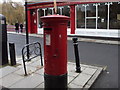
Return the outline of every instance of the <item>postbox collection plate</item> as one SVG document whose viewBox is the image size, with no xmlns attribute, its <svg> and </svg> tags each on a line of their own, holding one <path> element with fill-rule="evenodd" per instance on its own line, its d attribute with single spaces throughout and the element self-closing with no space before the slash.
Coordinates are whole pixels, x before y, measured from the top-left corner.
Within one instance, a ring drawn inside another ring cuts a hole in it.
<svg viewBox="0 0 120 90">
<path fill-rule="evenodd" d="M 46 34 L 45 37 L 46 35 L 46 45 L 51 45 L 51 39 L 50 34 Z"/>
</svg>

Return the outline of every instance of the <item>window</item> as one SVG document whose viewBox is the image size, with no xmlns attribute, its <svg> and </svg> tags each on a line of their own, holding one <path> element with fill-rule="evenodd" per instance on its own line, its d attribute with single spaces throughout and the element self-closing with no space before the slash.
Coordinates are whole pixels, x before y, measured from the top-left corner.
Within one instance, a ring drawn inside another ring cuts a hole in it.
<svg viewBox="0 0 120 90">
<path fill-rule="evenodd" d="M 98 21 L 98 25 L 100 29 L 107 29 L 107 24 L 108 20 L 107 16 L 108 18 L 108 7 L 109 6 L 105 5 L 105 3 L 100 3 L 100 5 L 98 7 L 98 18 L 99 16 Z"/>
<path fill-rule="evenodd" d="M 38 9 L 38 15 L 39 21 L 38 19 L 39 23 L 39 28 L 42 28 L 42 23 L 40 18 L 39 17 L 43 16 L 50 15 L 54 14 L 54 8 L 53 7 L 51 8 L 42 8 Z M 70 17 L 70 10 L 69 6 L 60 6 L 62 7 L 58 7 L 57 10 L 57 14 L 62 15 L 64 15 Z M 68 22 L 68 27 L 70 27 L 70 22 Z"/>
<path fill-rule="evenodd" d="M 63 15 L 70 17 L 70 10 L 69 6 L 64 6 L 63 11 Z M 70 20 L 68 23 L 68 29 L 70 26 Z"/>
<path fill-rule="evenodd" d="M 39 8 L 41 9 L 38 9 L 38 27 L 41 28 L 42 28 L 42 23 L 40 18 L 42 15 L 43 17 L 45 13 L 43 9 Z"/>
<path fill-rule="evenodd" d="M 41 28 L 42 28 L 42 23 L 40 18 L 41 16 L 52 15 L 53 13 L 53 8 L 41 8 L 39 9 L 38 10 L 38 23 L 39 21 L 38 27 Z"/>
<path fill-rule="evenodd" d="M 77 28 L 85 28 L 85 10 L 83 6 L 82 5 L 78 5 L 77 4 L 76 9 L 77 17 L 76 15 Z"/>
<path fill-rule="evenodd" d="M 120 4 L 117 2 L 113 2 L 111 6 L 110 4 L 110 18 L 109 16 L 110 22 L 110 29 L 120 29 Z"/>
<path fill-rule="evenodd" d="M 76 16 L 77 28 L 94 29 L 120 29 L 120 2 L 109 2 L 105 3 L 101 3 L 89 4 L 84 4 L 76 5 L 76 10 L 77 14 Z"/>
<path fill-rule="evenodd" d="M 93 29 L 91 28 L 95 29 L 96 27 L 96 7 L 92 4 L 84 4 L 86 5 L 82 4 L 84 5 L 78 5 L 76 6 L 77 16 L 76 15 L 77 19 L 76 18 L 77 22 L 77 28 L 89 28 Z"/>
<path fill-rule="evenodd" d="M 85 16 L 86 22 L 86 28 L 88 28 L 95 29 L 96 27 L 96 17 L 97 19 L 96 14 L 96 6 L 93 5 L 95 4 L 89 4 L 86 8 L 86 18 Z"/>
</svg>

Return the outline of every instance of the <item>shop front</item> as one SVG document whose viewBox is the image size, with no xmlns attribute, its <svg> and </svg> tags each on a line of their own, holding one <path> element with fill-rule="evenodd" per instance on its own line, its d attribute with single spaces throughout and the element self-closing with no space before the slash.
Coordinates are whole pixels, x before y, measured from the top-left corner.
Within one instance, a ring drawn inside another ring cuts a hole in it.
<svg viewBox="0 0 120 90">
<path fill-rule="evenodd" d="M 120 28 L 120 2 L 119 0 L 113 1 L 115 0 L 108 1 L 110 2 L 103 0 L 105 1 L 100 1 L 96 0 L 87 2 L 83 0 L 79 2 L 57 2 L 57 14 L 62 15 L 69 16 L 70 18 L 70 22 L 68 22 L 68 26 L 67 33 L 69 35 L 73 34 L 83 36 L 90 36 L 107 37 L 112 37 L 116 38 L 120 37 L 118 36 Z M 28 27 L 29 33 L 34 33 L 43 34 L 42 23 L 40 18 L 41 16 L 52 15 L 54 14 L 54 7 L 53 2 L 40 2 L 32 3 L 32 2 L 28 4 Z"/>
</svg>

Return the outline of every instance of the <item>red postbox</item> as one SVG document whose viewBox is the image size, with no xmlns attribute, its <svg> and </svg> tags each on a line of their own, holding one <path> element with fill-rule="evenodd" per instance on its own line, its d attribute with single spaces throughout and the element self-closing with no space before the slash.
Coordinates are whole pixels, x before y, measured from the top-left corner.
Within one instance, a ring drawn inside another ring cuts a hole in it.
<svg viewBox="0 0 120 90">
<path fill-rule="evenodd" d="M 44 35 L 44 64 L 45 62 L 44 70 L 44 74 L 45 88 L 67 88 L 67 26 L 69 18 L 70 17 L 59 15 L 51 15 L 47 16 L 41 17 L 42 23 L 43 21 Z"/>
</svg>

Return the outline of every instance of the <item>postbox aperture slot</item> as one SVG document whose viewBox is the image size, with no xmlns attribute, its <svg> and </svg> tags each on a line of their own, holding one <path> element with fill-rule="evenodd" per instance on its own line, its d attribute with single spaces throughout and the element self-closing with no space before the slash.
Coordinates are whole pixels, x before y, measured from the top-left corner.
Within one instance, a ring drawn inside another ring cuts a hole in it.
<svg viewBox="0 0 120 90">
<path fill-rule="evenodd" d="M 52 30 L 52 28 L 44 28 L 44 30 Z"/>
</svg>

